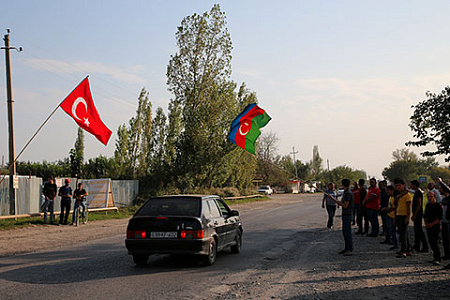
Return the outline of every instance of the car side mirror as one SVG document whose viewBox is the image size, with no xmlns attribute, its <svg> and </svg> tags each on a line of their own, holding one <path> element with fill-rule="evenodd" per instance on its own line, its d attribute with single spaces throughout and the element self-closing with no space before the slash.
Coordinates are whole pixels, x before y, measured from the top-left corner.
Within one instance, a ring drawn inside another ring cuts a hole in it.
<svg viewBox="0 0 450 300">
<path fill-rule="evenodd" d="M 231 210 L 229 215 L 230 217 L 233 216 L 239 216 L 239 212 L 236 210 Z"/>
</svg>

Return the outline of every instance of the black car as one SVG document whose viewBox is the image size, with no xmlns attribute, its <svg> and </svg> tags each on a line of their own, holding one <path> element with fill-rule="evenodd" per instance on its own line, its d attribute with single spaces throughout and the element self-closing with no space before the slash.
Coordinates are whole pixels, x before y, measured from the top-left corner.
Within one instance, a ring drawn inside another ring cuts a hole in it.
<svg viewBox="0 0 450 300">
<path fill-rule="evenodd" d="M 166 196 L 151 198 L 136 212 L 129 222 L 127 230 L 127 237 L 125 244 L 135 263 L 141 265 L 145 264 L 150 254 L 200 254 L 205 265 L 213 265 L 216 259 L 217 252 L 229 247 L 232 253 L 239 253 L 241 250 L 243 230 L 238 211 L 230 209 L 220 197 L 215 195 L 204 196 L 198 195 L 179 195 L 175 196 Z"/>
</svg>

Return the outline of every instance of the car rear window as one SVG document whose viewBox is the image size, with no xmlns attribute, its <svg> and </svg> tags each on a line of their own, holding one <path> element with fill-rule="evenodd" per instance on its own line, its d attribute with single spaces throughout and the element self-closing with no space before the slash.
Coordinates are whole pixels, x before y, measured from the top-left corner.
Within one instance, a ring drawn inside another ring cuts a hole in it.
<svg viewBox="0 0 450 300">
<path fill-rule="evenodd" d="M 144 205 L 138 212 L 137 215 L 142 216 L 191 216 L 198 217 L 200 213 L 200 199 L 192 198 L 159 198 L 151 199 L 147 202 Z"/>
</svg>

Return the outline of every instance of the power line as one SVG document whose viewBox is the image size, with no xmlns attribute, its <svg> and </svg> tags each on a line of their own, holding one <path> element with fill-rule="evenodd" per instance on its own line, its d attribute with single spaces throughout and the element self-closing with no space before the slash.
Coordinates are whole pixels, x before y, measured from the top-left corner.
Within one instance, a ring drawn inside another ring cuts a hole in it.
<svg viewBox="0 0 450 300">
<path fill-rule="evenodd" d="M 30 52 L 27 48 L 27 53 L 30 57 L 38 60 L 49 66 L 58 73 L 79 79 L 79 76 L 67 71 L 60 67 L 51 60 L 45 59 L 36 55 L 37 54 L 33 55 L 33 51 Z M 89 71 L 82 68 L 76 65 L 61 58 L 53 52 L 43 48 L 25 37 L 20 35 L 21 38 L 27 41 L 35 47 L 40 49 L 45 52 L 50 54 L 63 63 L 68 65 L 86 74 L 89 74 Z M 109 90 L 104 89 L 100 87 L 96 87 L 96 91 L 95 93 L 106 97 L 106 98 L 118 103 L 124 104 L 134 108 L 136 108 L 137 103 L 135 103 L 121 99 L 116 99 L 110 96 L 113 94 L 108 93 Z M 98 80 L 129 94 L 137 98 L 138 92 L 132 92 L 120 86 L 102 78 L 102 75 L 96 77 Z M 19 59 L 23 61 L 28 62 L 30 61 L 24 58 Z M 63 79 L 66 80 L 63 76 L 58 76 Z M 42 71 L 53 72 L 46 70 L 40 70 Z M 97 92 L 98 89 L 101 92 Z"/>
</svg>

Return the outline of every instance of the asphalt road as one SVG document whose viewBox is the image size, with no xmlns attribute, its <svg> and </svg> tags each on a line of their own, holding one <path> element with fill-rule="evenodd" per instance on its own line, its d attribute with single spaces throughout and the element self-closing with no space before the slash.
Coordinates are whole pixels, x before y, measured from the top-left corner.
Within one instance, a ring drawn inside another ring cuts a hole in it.
<svg viewBox="0 0 450 300">
<path fill-rule="evenodd" d="M 158 298 L 175 299 L 210 298 L 227 292 L 229 288 L 226 282 L 226 278 L 250 269 L 265 269 L 267 262 L 283 254 L 286 244 L 292 243 L 292 236 L 304 229 L 312 228 L 317 222 L 316 217 L 318 209 L 317 201 L 300 201 L 298 195 L 276 195 L 276 200 L 287 201 L 283 204 L 267 202 L 263 204 L 253 203 L 240 208 L 244 231 L 243 248 L 241 254 L 232 254 L 227 251 L 220 253 L 214 266 L 204 267 L 193 257 L 176 257 L 168 255 L 156 255 L 150 257 L 148 265 L 144 267 L 136 267 L 124 246 L 124 235 L 122 234 L 88 242 L 78 246 L 49 251 L 0 258 L 0 299 L 59 299 L 63 298 L 82 299 L 124 299 L 130 296 L 134 299 L 154 299 Z"/>
<path fill-rule="evenodd" d="M 333 231 L 325 231 L 326 213 L 320 206 L 321 195 L 275 195 L 272 201 L 242 205 L 238 206 L 244 227 L 243 248 L 241 254 L 232 254 L 228 251 L 219 253 L 216 263 L 210 267 L 204 267 L 193 257 L 162 255 L 151 256 L 147 265 L 143 267 L 136 267 L 124 247 L 125 229 L 118 235 L 110 236 L 73 246 L 27 254 L 0 257 L 0 299 L 306 299 L 398 299 L 404 296 L 410 299 L 424 299 L 416 292 L 430 286 L 438 292 L 430 295 L 431 299 L 446 299 L 448 290 L 439 292 L 440 288 L 449 286 L 449 272 L 439 269 L 432 265 L 422 268 L 424 258 L 417 256 L 403 261 L 395 258 L 376 238 L 355 237 L 355 253 L 353 257 L 345 257 L 336 254 L 343 246 L 338 210 L 335 222 L 337 229 Z"/>
</svg>

